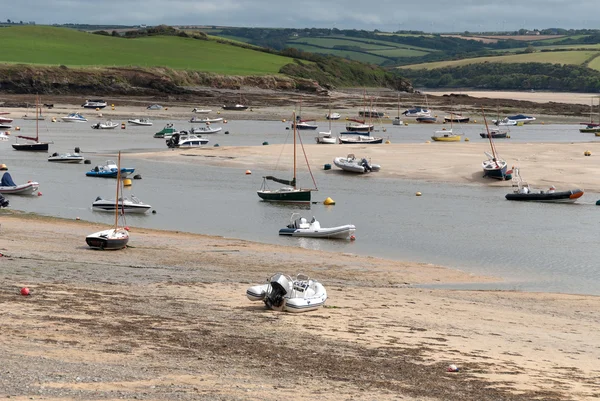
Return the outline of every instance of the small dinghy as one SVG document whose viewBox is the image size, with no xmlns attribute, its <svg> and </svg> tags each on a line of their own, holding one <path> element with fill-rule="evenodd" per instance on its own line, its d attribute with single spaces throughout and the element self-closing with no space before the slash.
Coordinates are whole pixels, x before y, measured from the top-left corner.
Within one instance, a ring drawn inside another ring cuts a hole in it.
<svg viewBox="0 0 600 401">
<path fill-rule="evenodd" d="M 119 198 L 118 202 L 115 202 L 115 200 L 109 200 L 99 197 L 93 202 L 92 207 L 93 210 L 98 211 L 115 212 L 115 209 L 118 209 L 120 213 L 126 213 L 128 214 L 133 213 L 142 214 L 146 212 L 151 209 L 151 205 L 145 204 L 132 194 L 129 199 L 127 198 Z"/>
<path fill-rule="evenodd" d="M 9 172 L 5 172 L 0 181 L 0 194 L 19 194 L 30 195 L 36 193 L 39 187 L 39 183 L 37 182 L 30 181 L 24 184 L 17 185 L 13 180 Z"/>
<path fill-rule="evenodd" d="M 380 165 L 370 163 L 369 159 L 363 158 L 356 158 L 354 154 L 348 154 L 347 157 L 338 157 L 333 160 L 334 164 L 338 167 L 345 171 L 356 173 L 367 173 L 373 171 L 380 171 Z"/>
<path fill-rule="evenodd" d="M 93 129 L 114 129 L 120 125 L 110 120 L 109 120 L 103 123 L 101 122 L 99 122 L 98 123 L 91 125 L 92 130 Z"/>
<path fill-rule="evenodd" d="M 279 235 L 298 237 L 323 238 L 338 239 L 347 239 L 351 237 L 356 230 L 355 226 L 351 224 L 329 228 L 321 227 L 319 222 L 313 217 L 309 223 L 306 218 L 302 217 L 297 213 L 293 213 L 290 219 L 290 224 L 285 228 L 279 229 Z"/>
<path fill-rule="evenodd" d="M 289 312 L 295 313 L 315 310 L 323 306 L 327 298 L 327 293 L 325 287 L 320 283 L 302 274 L 298 274 L 295 279 L 281 273 L 277 273 L 270 277 L 265 284 L 253 286 L 247 289 L 246 294 L 249 300 L 254 301 L 263 301 L 267 307 L 273 310 Z"/>
<path fill-rule="evenodd" d="M 62 153 L 60 154 L 56 152 L 50 155 L 49 154 L 48 161 L 50 162 L 63 163 L 79 163 L 83 162 L 84 158 L 81 154 L 77 153 Z"/>
<path fill-rule="evenodd" d="M 518 168 L 514 168 L 512 175 L 513 185 L 513 193 L 509 193 L 504 197 L 508 200 L 521 201 L 547 202 L 556 203 L 575 203 L 584 193 L 581 189 L 574 189 L 563 191 L 556 191 L 556 187 L 552 186 L 546 191 L 533 189 L 520 176 Z"/>
</svg>

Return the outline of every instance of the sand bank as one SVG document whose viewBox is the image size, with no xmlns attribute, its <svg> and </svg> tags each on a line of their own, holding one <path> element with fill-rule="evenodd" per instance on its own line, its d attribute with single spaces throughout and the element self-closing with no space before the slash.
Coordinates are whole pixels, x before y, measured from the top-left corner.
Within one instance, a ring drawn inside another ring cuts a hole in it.
<svg viewBox="0 0 600 401">
<path fill-rule="evenodd" d="M 83 238 L 100 227 L 90 223 L 2 214 L 0 232 L 1 289 L 0 352 L 3 363 L 0 396 L 21 399 L 36 397 L 55 399 L 169 399 L 304 400 L 315 397 L 326 400 L 367 399 L 390 400 L 470 400 L 593 399 L 600 390 L 597 367 L 600 351 L 595 340 L 600 324 L 596 316 L 597 297 L 509 292 L 428 290 L 411 288 L 412 284 L 492 280 L 434 266 L 390 261 L 347 254 L 336 254 L 215 237 L 132 228 L 130 248 L 122 251 L 106 252 L 88 250 Z M 327 307 L 312 313 L 294 315 L 271 312 L 245 298 L 245 289 L 277 271 L 307 273 L 326 284 L 329 294 Z M 18 295 L 18 289 L 26 284 L 32 291 L 30 298 Z M 446 373 L 448 364 L 456 364 L 461 372 Z"/>
</svg>

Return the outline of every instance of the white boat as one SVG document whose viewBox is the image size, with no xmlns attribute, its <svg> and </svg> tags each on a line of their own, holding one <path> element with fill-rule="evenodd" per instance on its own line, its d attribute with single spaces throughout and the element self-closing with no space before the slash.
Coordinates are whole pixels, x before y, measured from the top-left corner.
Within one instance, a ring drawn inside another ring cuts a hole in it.
<svg viewBox="0 0 600 401">
<path fill-rule="evenodd" d="M 90 248 L 102 250 L 116 250 L 126 248 L 129 238 L 129 233 L 124 221 L 125 215 L 120 215 L 124 223 L 119 227 L 119 215 L 116 205 L 117 201 L 115 201 L 115 217 L 114 224 L 112 228 L 100 231 L 86 236 L 86 242 Z M 122 187 L 123 183 L 121 174 L 118 172 L 116 183 L 116 200 L 123 200 L 119 195 L 122 191 Z M 121 152 L 119 152 L 118 157 L 117 171 L 120 171 L 120 162 Z"/>
<path fill-rule="evenodd" d="M 342 116 L 338 113 L 337 113 L 333 112 L 335 113 L 330 113 L 326 114 L 326 119 L 331 120 L 339 120 L 341 117 Z"/>
<path fill-rule="evenodd" d="M 300 217 L 300 213 L 292 213 L 289 223 L 286 228 L 279 229 L 279 235 L 298 237 L 323 238 L 334 239 L 348 239 L 353 235 L 356 229 L 355 226 L 350 224 L 341 226 L 325 228 L 320 226 L 320 223 L 313 217 L 309 223 L 305 217 Z"/>
<path fill-rule="evenodd" d="M 219 132 L 222 130 L 222 127 L 217 127 L 206 126 L 202 127 L 194 127 L 190 129 L 189 133 L 194 134 L 211 134 Z M 179 133 L 186 133 L 186 131 L 182 131 Z"/>
<path fill-rule="evenodd" d="M 350 120 L 354 122 L 349 122 L 346 126 L 346 130 L 349 132 L 370 132 L 374 130 L 374 126 L 375 125 L 366 123 L 361 120 Z"/>
<path fill-rule="evenodd" d="M 339 168 L 345 171 L 356 173 L 367 173 L 373 171 L 380 171 L 380 165 L 372 164 L 369 159 L 363 158 L 356 158 L 354 154 L 348 154 L 347 157 L 338 157 L 334 159 L 334 165 Z"/>
<path fill-rule="evenodd" d="M 8 141 L 10 138 L 10 133 L 7 131 L 0 131 L 0 141 Z"/>
<path fill-rule="evenodd" d="M 64 122 L 86 122 L 88 121 L 85 117 L 78 113 L 72 113 L 68 115 L 60 118 Z"/>
<path fill-rule="evenodd" d="M 101 211 L 114 212 L 117 207 L 120 213 L 135 213 L 142 214 L 146 212 L 151 209 L 151 205 L 145 204 L 132 194 L 129 198 L 119 198 L 118 202 L 115 202 L 115 200 L 107 200 L 100 197 L 96 198 L 92 205 L 92 210 Z"/>
<path fill-rule="evenodd" d="M 60 154 L 55 152 L 47 158 L 49 162 L 66 163 L 81 163 L 84 159 L 84 158 L 81 154 L 77 153 L 64 153 Z"/>
<path fill-rule="evenodd" d="M 518 122 L 510 119 L 507 116 L 506 118 L 499 120 L 492 120 L 492 123 L 498 126 L 514 126 L 518 125 Z"/>
<path fill-rule="evenodd" d="M 145 118 L 136 118 L 134 119 L 129 119 L 128 122 L 130 124 L 142 126 L 152 126 L 153 124 L 149 119 Z"/>
<path fill-rule="evenodd" d="M 102 123 L 99 122 L 90 126 L 94 129 L 114 129 L 118 127 L 120 125 L 118 124 L 113 122 L 109 120 L 103 123 Z"/>
<path fill-rule="evenodd" d="M 27 183 L 18 185 L 13 181 L 11 176 L 9 172 L 5 172 L 0 181 L 0 194 L 17 194 L 28 195 L 35 194 L 39 188 L 39 182 L 28 181 Z"/>
<path fill-rule="evenodd" d="M 377 137 L 362 135 L 338 135 L 338 142 L 341 144 L 379 144 L 383 143 L 383 137 Z"/>
<path fill-rule="evenodd" d="M 404 124 L 404 122 L 399 118 L 401 117 L 395 117 L 392 122 L 393 125 L 403 126 Z"/>
<path fill-rule="evenodd" d="M 7 124 L 9 124 L 13 122 L 13 120 L 12 118 L 0 116 L 0 123 Z"/>
<path fill-rule="evenodd" d="M 91 100 L 86 100 L 84 104 L 82 104 L 82 107 L 87 108 L 92 108 L 94 109 L 98 108 L 100 109 L 105 107 L 109 104 L 103 100 L 99 99 L 89 99 Z"/>
<path fill-rule="evenodd" d="M 199 118 L 195 116 L 188 121 L 191 123 L 210 123 L 219 122 L 223 121 L 223 118 L 220 117 L 216 118 L 207 118 L 209 117 L 203 118 Z"/>
<path fill-rule="evenodd" d="M 25 114 L 22 118 L 24 120 L 45 120 L 45 117 L 41 115 L 37 115 L 39 116 Z"/>
<path fill-rule="evenodd" d="M 422 106 L 415 106 L 415 107 L 405 110 L 402 114 L 406 117 L 412 118 L 425 117 L 431 117 L 431 112 L 429 109 L 421 107 Z"/>
<path fill-rule="evenodd" d="M 193 134 L 182 133 L 175 133 L 165 142 L 169 148 L 201 147 L 199 146 L 206 145 L 210 140 Z"/>
<path fill-rule="evenodd" d="M 295 313 L 316 310 L 323 306 L 327 299 L 327 293 L 325 287 L 319 282 L 310 278 L 306 275 L 298 274 L 295 279 L 281 273 L 277 273 L 267 279 L 267 283 L 250 287 L 246 292 L 247 298 L 251 301 L 263 301 L 267 307 L 273 310 Z"/>
<path fill-rule="evenodd" d="M 317 144 L 337 144 L 337 138 L 333 136 L 332 135 L 331 131 L 326 131 L 328 132 L 319 132 L 317 136 L 315 138 Z"/>
<path fill-rule="evenodd" d="M 536 118 L 531 116 L 527 116 L 522 114 L 517 114 L 519 115 L 509 116 L 507 118 L 512 121 L 516 121 L 518 125 L 519 123 L 526 124 L 530 123 L 536 120 Z"/>
<path fill-rule="evenodd" d="M 205 109 L 195 108 L 192 111 L 192 112 L 200 114 L 207 114 L 213 111 L 209 109 Z"/>
</svg>

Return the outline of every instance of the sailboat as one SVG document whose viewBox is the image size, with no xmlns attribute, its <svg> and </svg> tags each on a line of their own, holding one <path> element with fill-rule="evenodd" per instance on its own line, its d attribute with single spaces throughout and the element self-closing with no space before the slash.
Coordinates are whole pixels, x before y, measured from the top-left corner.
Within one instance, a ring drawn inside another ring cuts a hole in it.
<svg viewBox="0 0 600 401">
<path fill-rule="evenodd" d="M 318 136 L 315 137 L 316 143 L 321 144 L 336 144 L 337 142 L 336 138 L 332 136 L 331 127 L 331 118 L 328 118 L 329 124 L 329 129 L 328 131 L 320 132 L 319 131 Z M 332 116 L 331 110 L 331 106 L 329 106 L 329 111 L 328 116 Z"/>
<path fill-rule="evenodd" d="M 39 103 L 39 99 L 40 98 L 36 97 L 36 136 L 32 137 L 20 135 L 16 136 L 16 138 L 20 138 L 29 141 L 25 143 L 16 143 L 11 146 L 16 150 L 27 151 L 48 151 L 50 145 L 46 142 L 40 142 L 39 139 L 39 118 L 38 120 L 40 109 Z"/>
<path fill-rule="evenodd" d="M 600 123 L 594 123 L 593 118 L 593 98 L 591 98 L 590 118 L 590 122 L 588 123 L 579 123 L 586 126 L 578 130 L 582 133 L 594 133 L 598 134 L 595 136 L 600 136 Z M 600 101 L 599 103 L 599 120 L 600 118 Z"/>
<path fill-rule="evenodd" d="M 398 93 L 397 110 L 397 115 L 392 122 L 393 125 L 398 125 L 400 126 L 404 125 L 403 121 L 401 120 L 400 113 L 400 97 Z"/>
<path fill-rule="evenodd" d="M 482 161 L 482 166 L 484 174 L 483 177 L 488 177 L 503 180 L 511 177 L 507 175 L 507 165 L 506 161 L 500 158 L 497 153 L 492 137 L 490 133 L 485 115 L 482 110 L 485 125 L 492 153 L 484 152 L 489 159 Z"/>
<path fill-rule="evenodd" d="M 307 164 L 309 171 L 315 185 L 315 188 L 305 189 L 301 188 L 297 188 L 296 184 L 297 162 L 296 158 L 297 148 L 297 137 L 299 138 L 306 161 L 307 160 L 301 140 L 297 130 L 297 122 L 295 113 L 294 111 L 292 120 L 293 122 L 293 176 L 292 180 L 285 180 L 277 178 L 273 176 L 264 176 L 262 185 L 260 190 L 256 191 L 258 195 L 263 201 L 293 203 L 310 203 L 311 199 L 311 192 L 318 190 L 309 165 Z M 273 190 L 267 188 L 267 184 L 268 180 L 287 185 L 279 189 Z"/>
<path fill-rule="evenodd" d="M 127 229 L 123 227 L 119 227 L 119 214 L 123 208 L 123 220 L 124 218 L 124 213 L 123 198 L 119 196 L 123 185 L 120 172 L 120 162 L 121 154 L 119 151 L 118 158 L 118 169 L 115 204 L 115 220 L 114 225 L 112 228 L 91 234 L 86 237 L 86 242 L 88 246 L 94 249 L 107 250 L 116 250 L 125 248 L 129 240 L 129 234 Z"/>
</svg>

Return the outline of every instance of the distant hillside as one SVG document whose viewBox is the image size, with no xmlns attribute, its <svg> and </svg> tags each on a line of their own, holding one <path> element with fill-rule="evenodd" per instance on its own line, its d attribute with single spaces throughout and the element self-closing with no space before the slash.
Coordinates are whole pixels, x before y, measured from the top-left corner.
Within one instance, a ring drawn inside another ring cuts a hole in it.
<svg viewBox="0 0 600 401">
<path fill-rule="evenodd" d="M 6 89 L 27 91 L 32 90 L 33 82 L 28 89 L 18 82 L 19 73 L 9 65 L 24 64 L 31 66 L 59 67 L 70 70 L 71 74 L 63 74 L 56 70 L 49 75 L 63 79 L 85 76 L 86 68 L 95 78 L 104 71 L 104 78 L 116 75 L 130 77 L 130 73 L 123 74 L 116 71 L 138 71 L 142 74 L 151 71 L 151 75 L 158 75 L 158 81 L 150 79 L 154 83 L 179 75 L 186 79 L 172 79 L 171 84 L 159 85 L 164 90 L 180 84 L 176 82 L 202 82 L 224 87 L 243 80 L 237 79 L 218 79 L 223 76 L 252 77 L 270 77 L 286 86 L 292 81 L 299 90 L 319 90 L 319 85 L 328 88 L 339 86 L 364 86 L 387 87 L 401 90 L 412 91 L 410 84 L 396 75 L 379 68 L 338 58 L 317 56 L 294 51 L 284 54 L 239 42 L 211 39 L 204 34 L 189 35 L 183 31 L 163 26 L 127 32 L 128 38 L 123 37 L 116 31 L 112 33 L 101 31 L 96 34 L 71 29 L 43 26 L 13 26 L 0 29 L 0 41 L 2 48 L 0 63 L 6 64 L 0 79 L 0 89 Z M 272 81 L 262 79 L 249 79 L 244 81 L 266 84 L 270 87 L 276 87 L 280 84 L 267 84 Z M 49 79 L 42 87 L 47 91 L 53 88 Z M 191 72 L 196 72 L 202 75 L 200 79 L 193 78 Z M 105 90 L 106 79 L 100 79 Z M 56 88 L 60 87 L 65 90 L 65 85 L 56 84 Z M 130 82 L 120 88 L 132 87 Z M 188 72 L 184 74 L 175 73 L 178 71 Z M 205 76 L 213 73 L 213 78 Z"/>
</svg>

